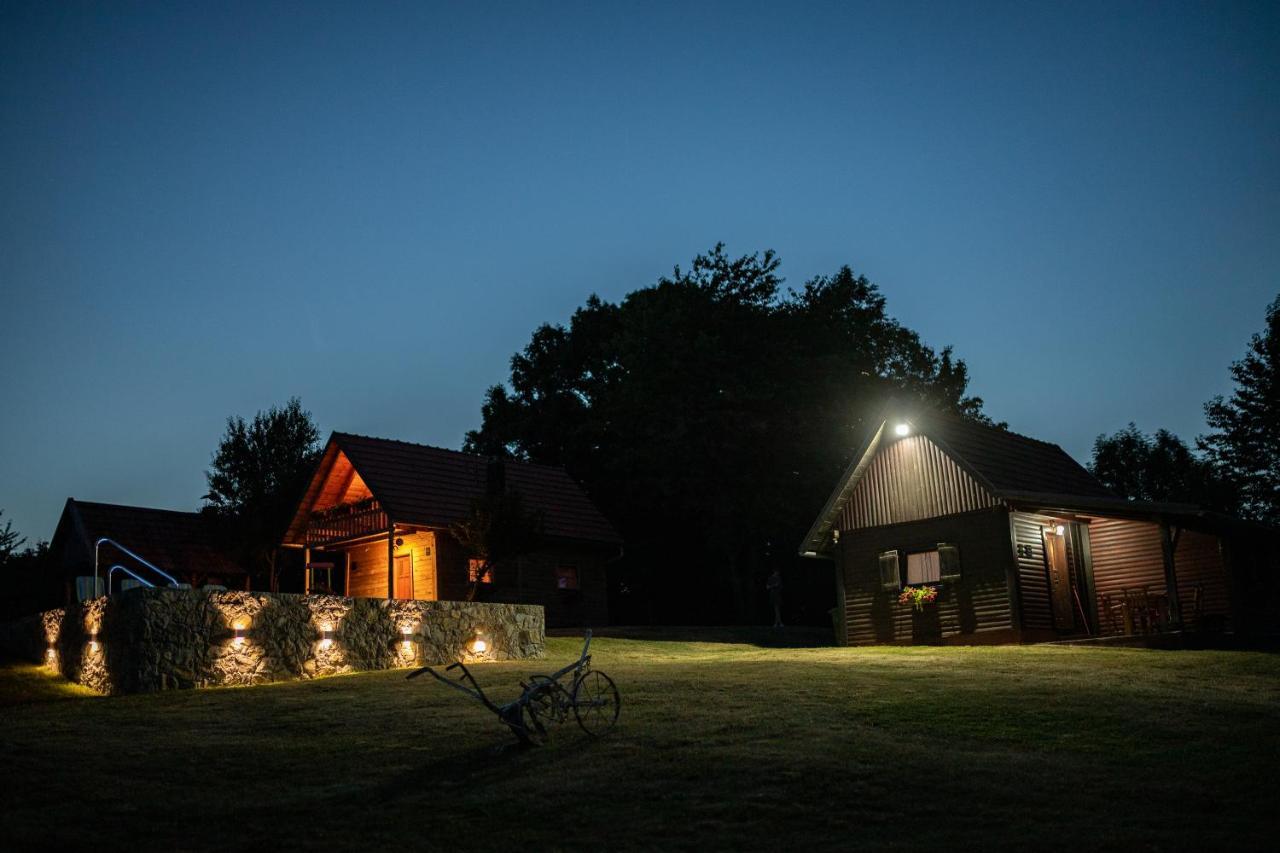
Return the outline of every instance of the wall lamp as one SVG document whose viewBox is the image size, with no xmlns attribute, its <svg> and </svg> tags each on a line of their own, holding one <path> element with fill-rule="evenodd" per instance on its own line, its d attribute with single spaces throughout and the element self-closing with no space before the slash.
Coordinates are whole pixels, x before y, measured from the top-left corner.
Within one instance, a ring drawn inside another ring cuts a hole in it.
<svg viewBox="0 0 1280 853">
<path fill-rule="evenodd" d="M 907 436 L 910 432 L 910 428 L 908 424 L 904 422 L 895 425 L 894 432 L 897 436 L 902 437 Z"/>
</svg>

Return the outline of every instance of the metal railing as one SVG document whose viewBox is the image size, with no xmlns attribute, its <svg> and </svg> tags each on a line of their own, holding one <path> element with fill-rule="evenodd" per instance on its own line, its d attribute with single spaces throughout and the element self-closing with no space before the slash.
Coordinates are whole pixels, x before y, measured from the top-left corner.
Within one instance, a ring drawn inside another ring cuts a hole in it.
<svg viewBox="0 0 1280 853">
<path fill-rule="evenodd" d="M 172 587 L 180 587 L 179 582 L 169 574 L 114 540 L 107 537 L 102 537 L 96 540 L 94 548 L 94 580 L 95 594 L 98 587 L 100 575 L 99 566 L 99 558 L 100 546 L 104 544 L 110 544 L 136 561 L 167 580 Z M 111 569 L 120 568 L 142 581 L 135 573 L 117 565 Z M 110 573 L 107 579 L 107 587 L 106 592 L 110 593 Z"/>
<path fill-rule="evenodd" d="M 106 583 L 106 592 L 109 596 L 111 592 L 112 577 L 116 571 L 120 571 L 132 577 L 147 587 L 154 587 L 154 584 L 139 575 L 121 564 L 115 564 L 109 568 Z"/>
</svg>

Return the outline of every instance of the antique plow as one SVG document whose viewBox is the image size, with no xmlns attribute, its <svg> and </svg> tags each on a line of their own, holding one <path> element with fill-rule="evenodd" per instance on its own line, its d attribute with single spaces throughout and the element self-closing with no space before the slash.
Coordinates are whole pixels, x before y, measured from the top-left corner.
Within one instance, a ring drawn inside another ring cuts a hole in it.
<svg viewBox="0 0 1280 853">
<path fill-rule="evenodd" d="M 450 678 L 427 666 L 409 673 L 406 678 L 413 679 L 425 673 L 477 700 L 496 715 L 522 744 L 533 745 L 544 743 L 547 737 L 547 724 L 564 723 L 571 713 L 584 732 L 593 737 L 605 734 L 615 725 L 620 711 L 620 694 L 612 679 L 603 672 L 591 669 L 590 651 L 591 633 L 588 629 L 581 655 L 576 661 L 549 675 L 531 675 L 527 683 L 521 682 L 522 694 L 514 700 L 501 706 L 491 702 L 463 662 L 454 662 L 444 672 L 461 671 L 456 678 Z"/>
</svg>

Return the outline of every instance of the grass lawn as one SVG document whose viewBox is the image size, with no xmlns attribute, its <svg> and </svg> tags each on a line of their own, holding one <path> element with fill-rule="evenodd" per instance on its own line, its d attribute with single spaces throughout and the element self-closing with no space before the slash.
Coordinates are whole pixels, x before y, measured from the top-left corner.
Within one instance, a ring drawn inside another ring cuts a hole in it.
<svg viewBox="0 0 1280 853">
<path fill-rule="evenodd" d="M 613 675 L 623 694 L 622 718 L 613 736 L 590 742 L 569 723 L 540 750 L 494 750 L 512 739 L 481 706 L 431 680 L 404 681 L 403 672 L 366 673 L 307 682 L 109 698 L 89 697 L 30 666 L 0 669 L 0 750 L 5 772 L 0 847 L 102 849 L 487 849 L 622 848 L 855 849 L 912 847 L 1071 850 L 1275 849 L 1280 809 L 1280 655 L 1057 647 L 917 648 L 769 648 L 748 643 L 651 640 L 640 634 L 594 642 L 595 665 Z M 520 675 L 558 666 L 576 656 L 579 640 L 552 637 L 547 661 L 477 666 L 477 677 L 503 699 L 514 695 Z"/>
</svg>

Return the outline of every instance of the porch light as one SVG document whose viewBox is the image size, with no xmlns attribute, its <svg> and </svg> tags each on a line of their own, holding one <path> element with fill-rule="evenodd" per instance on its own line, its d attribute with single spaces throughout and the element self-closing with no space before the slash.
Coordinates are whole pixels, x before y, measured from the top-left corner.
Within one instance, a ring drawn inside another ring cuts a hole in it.
<svg viewBox="0 0 1280 853">
<path fill-rule="evenodd" d="M 895 424 L 894 430 L 895 434 L 900 437 L 903 437 L 908 435 L 910 431 L 910 427 L 906 422 Z"/>
<path fill-rule="evenodd" d="M 1055 528 L 1055 533 L 1060 536 L 1064 535 L 1065 531 L 1064 525 L 1058 524 Z"/>
</svg>

